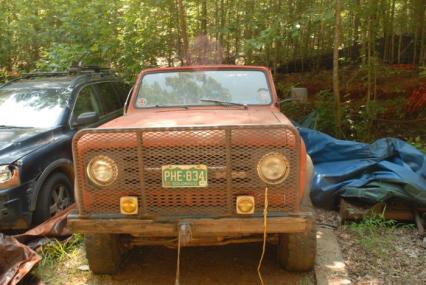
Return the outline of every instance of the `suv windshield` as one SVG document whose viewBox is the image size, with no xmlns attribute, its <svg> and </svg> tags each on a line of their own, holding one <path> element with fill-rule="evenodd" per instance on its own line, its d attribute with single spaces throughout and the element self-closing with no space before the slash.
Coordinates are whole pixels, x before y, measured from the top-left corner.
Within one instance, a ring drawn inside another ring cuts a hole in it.
<svg viewBox="0 0 426 285">
<path fill-rule="evenodd" d="M 69 98 L 70 91 L 64 87 L 52 86 L 30 86 L 27 84 L 21 86 L 17 83 L 0 89 L 0 126 L 13 127 L 23 127 L 46 128 L 57 126 L 60 122 Z"/>
<path fill-rule="evenodd" d="M 178 106 L 188 106 L 211 105 L 220 104 L 265 105 L 272 104 L 271 94 L 265 74 L 261 71 L 249 70 L 220 70 L 218 71 L 190 71 L 168 72 L 149 73 L 143 76 L 136 102 L 136 107 L 140 108 L 149 107 Z"/>
</svg>

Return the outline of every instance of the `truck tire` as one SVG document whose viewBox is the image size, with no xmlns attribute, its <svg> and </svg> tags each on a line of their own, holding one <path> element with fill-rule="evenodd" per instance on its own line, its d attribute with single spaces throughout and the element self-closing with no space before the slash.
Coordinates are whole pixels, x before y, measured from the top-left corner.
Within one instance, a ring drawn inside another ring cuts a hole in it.
<svg viewBox="0 0 426 285">
<path fill-rule="evenodd" d="M 122 247 L 119 239 L 119 235 L 107 234 L 85 234 L 85 243 L 86 255 L 90 269 L 94 274 L 112 274 L 118 271 L 121 262 L 122 256 Z"/>
<path fill-rule="evenodd" d="M 316 230 L 313 224 L 311 228 L 308 232 L 298 233 L 280 234 L 279 239 L 278 249 L 277 251 L 278 255 L 278 259 L 280 266 L 289 271 L 294 271 L 299 272 L 310 271 L 314 267 L 316 254 Z"/>
<path fill-rule="evenodd" d="M 59 172 L 55 172 L 49 176 L 43 184 L 38 195 L 36 207 L 34 212 L 32 221 L 35 226 L 43 222 L 49 218 L 64 210 L 73 203 L 73 190 L 72 185 L 68 177 L 63 173 Z"/>
</svg>

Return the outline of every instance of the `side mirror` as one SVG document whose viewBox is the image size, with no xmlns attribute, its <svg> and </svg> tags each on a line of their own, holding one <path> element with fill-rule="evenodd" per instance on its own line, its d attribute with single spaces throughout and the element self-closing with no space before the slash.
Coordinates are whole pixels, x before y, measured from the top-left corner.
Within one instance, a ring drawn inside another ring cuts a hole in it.
<svg viewBox="0 0 426 285">
<path fill-rule="evenodd" d="M 97 113 L 95 112 L 86 112 L 79 115 L 73 124 L 74 127 L 84 126 L 85 125 L 89 125 L 95 123 L 99 120 L 99 117 Z"/>
</svg>

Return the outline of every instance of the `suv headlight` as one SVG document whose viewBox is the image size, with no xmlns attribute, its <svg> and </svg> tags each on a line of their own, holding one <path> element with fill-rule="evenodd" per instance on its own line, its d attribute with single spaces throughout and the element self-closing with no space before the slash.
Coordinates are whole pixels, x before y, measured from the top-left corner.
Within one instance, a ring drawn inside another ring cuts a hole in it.
<svg viewBox="0 0 426 285">
<path fill-rule="evenodd" d="M 18 186 L 20 183 L 19 171 L 18 168 L 12 165 L 0 165 L 0 189 L 4 189 L 15 186 Z"/>
<path fill-rule="evenodd" d="M 283 154 L 274 152 L 272 153 L 268 153 L 263 156 L 259 161 L 257 167 L 257 171 L 259 176 L 261 180 L 269 184 L 278 184 L 284 181 L 288 177 L 290 170 L 289 162 L 287 158 Z"/>
<path fill-rule="evenodd" d="M 118 174 L 118 167 L 115 161 L 107 156 L 99 155 L 90 160 L 90 162 L 88 163 L 86 171 L 89 178 L 93 183 L 99 186 L 108 186 L 115 182 L 117 178 Z"/>
</svg>

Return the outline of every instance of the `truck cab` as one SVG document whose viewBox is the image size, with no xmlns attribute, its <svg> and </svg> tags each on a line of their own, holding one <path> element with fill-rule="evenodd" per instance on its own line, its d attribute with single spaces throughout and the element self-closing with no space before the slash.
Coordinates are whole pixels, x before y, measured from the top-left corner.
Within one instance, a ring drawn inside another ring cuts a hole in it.
<svg viewBox="0 0 426 285">
<path fill-rule="evenodd" d="M 181 247 L 199 245 L 222 245 L 232 243 L 267 242 L 278 246 L 278 261 L 286 270 L 305 271 L 312 269 L 315 259 L 316 237 L 313 217 L 309 200 L 310 183 L 314 169 L 299 133 L 286 116 L 280 112 L 279 103 L 270 69 L 258 66 L 212 65 L 148 69 L 141 72 L 126 105 L 126 114 L 97 128 L 80 130 L 73 139 L 76 210 L 68 219 L 73 232 L 84 233 L 89 266 L 94 273 L 113 273 L 117 270 L 124 251 L 139 246 L 160 245 Z"/>
</svg>

